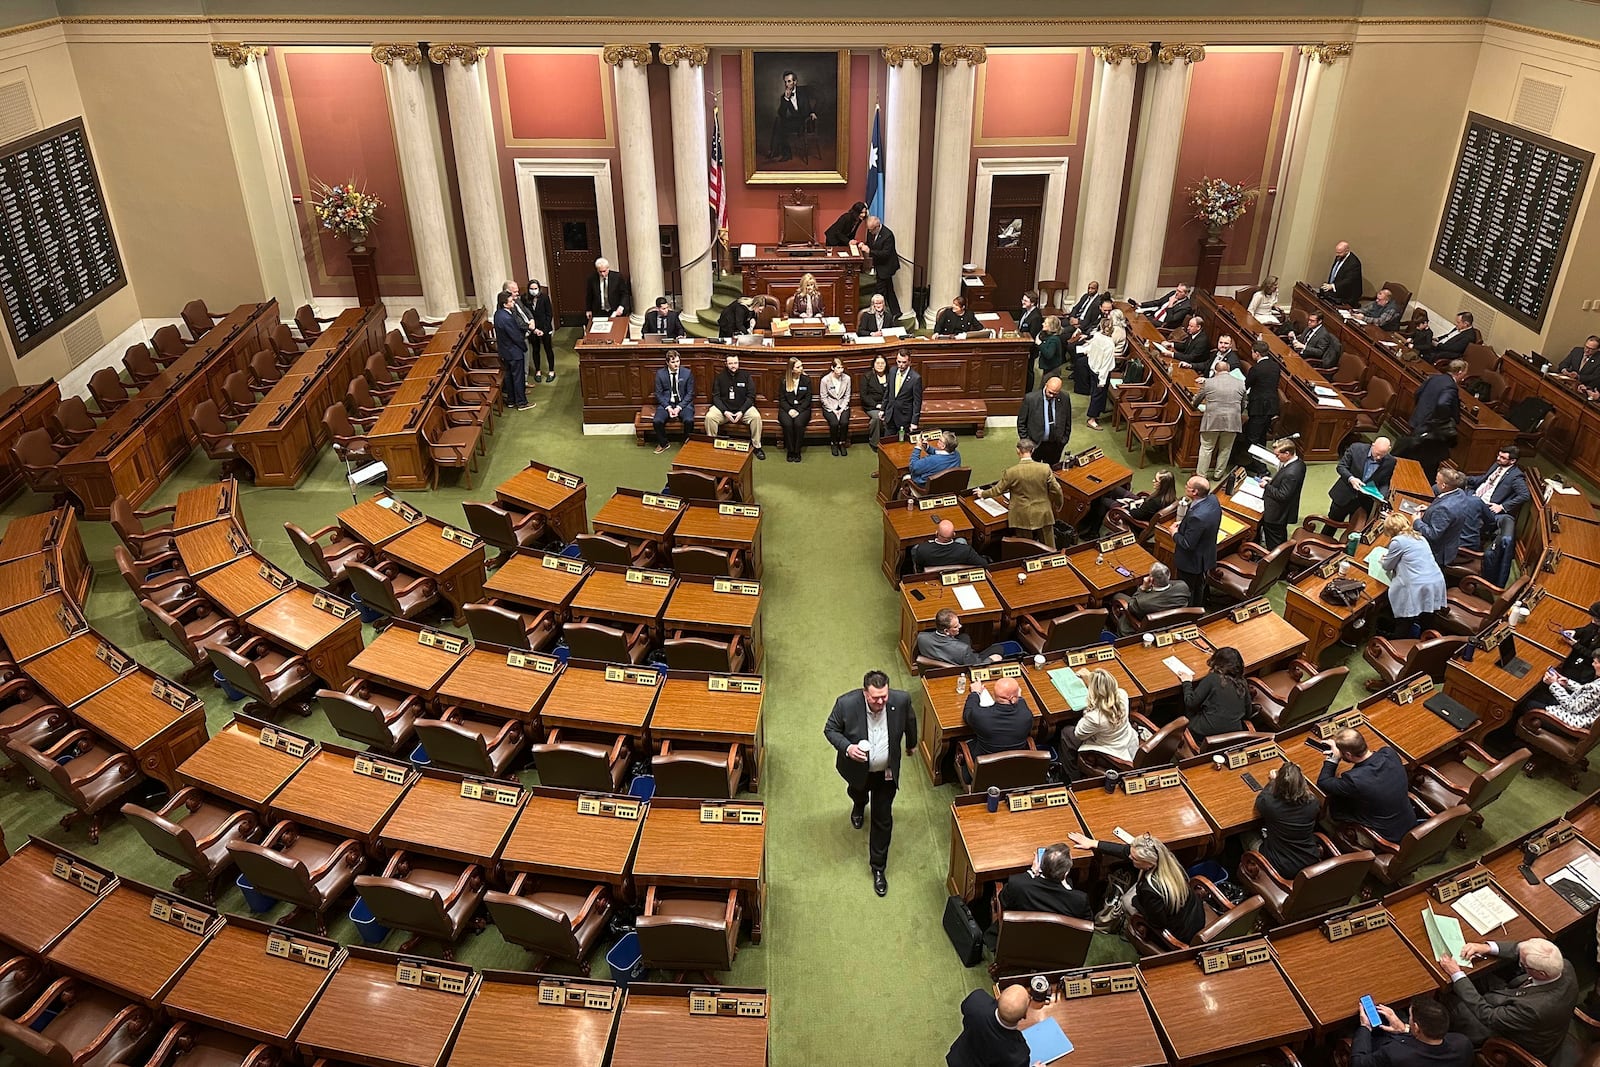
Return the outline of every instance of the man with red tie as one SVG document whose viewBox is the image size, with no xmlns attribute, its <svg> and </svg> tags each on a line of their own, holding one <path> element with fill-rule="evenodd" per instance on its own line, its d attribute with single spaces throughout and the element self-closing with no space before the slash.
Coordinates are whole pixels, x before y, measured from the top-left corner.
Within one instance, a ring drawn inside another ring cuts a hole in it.
<svg viewBox="0 0 1600 1067">
<path fill-rule="evenodd" d="M 1154 301 L 1139 305 L 1137 310 L 1148 317 L 1163 329 L 1171 329 L 1180 325 L 1191 310 L 1191 300 L 1188 285 L 1180 284 L 1165 296 Z"/>
</svg>

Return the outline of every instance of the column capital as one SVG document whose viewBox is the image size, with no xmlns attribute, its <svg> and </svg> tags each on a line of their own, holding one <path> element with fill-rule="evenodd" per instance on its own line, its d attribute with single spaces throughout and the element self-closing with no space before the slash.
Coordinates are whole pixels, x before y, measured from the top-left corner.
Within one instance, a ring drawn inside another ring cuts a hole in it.
<svg viewBox="0 0 1600 1067">
<path fill-rule="evenodd" d="M 1140 43 L 1119 43 L 1093 47 L 1093 52 L 1096 58 L 1110 66 L 1119 66 L 1124 59 L 1136 64 L 1148 63 L 1152 57 L 1152 51 L 1149 45 Z"/>
<path fill-rule="evenodd" d="M 963 60 L 970 67 L 986 63 L 987 56 L 986 47 L 979 45 L 953 44 L 942 44 L 940 48 L 940 61 L 943 66 L 953 67 Z"/>
<path fill-rule="evenodd" d="M 1174 44 L 1163 44 L 1156 57 L 1161 64 L 1168 65 L 1180 59 L 1191 65 L 1203 61 L 1205 57 L 1205 45 L 1197 43 L 1178 43 Z"/>
<path fill-rule="evenodd" d="M 464 67 L 469 67 L 477 64 L 487 53 L 487 47 L 481 47 L 474 43 L 456 43 L 431 44 L 428 51 L 428 59 L 435 65 L 447 66 L 452 60 L 459 62 Z"/>
<path fill-rule="evenodd" d="M 886 46 L 880 53 L 890 67 L 899 67 L 908 62 L 917 67 L 930 65 L 933 61 L 933 52 L 931 46 L 912 44 Z"/>
<path fill-rule="evenodd" d="M 1353 46 L 1347 42 L 1337 42 L 1312 45 L 1302 45 L 1300 50 L 1303 55 L 1323 65 L 1333 65 L 1338 59 L 1350 56 Z"/>
<path fill-rule="evenodd" d="M 670 67 L 675 66 L 681 61 L 686 62 L 691 67 L 705 67 L 709 61 L 709 47 L 702 44 L 671 44 L 660 46 L 659 61 L 664 65 Z"/>
<path fill-rule="evenodd" d="M 650 65 L 652 61 L 651 45 L 647 43 L 641 44 L 617 44 L 607 45 L 603 48 L 602 57 L 605 63 L 612 66 L 619 66 L 630 60 L 636 68 Z"/>
<path fill-rule="evenodd" d="M 264 57 L 267 51 L 265 47 L 248 45 L 238 42 L 212 42 L 211 50 L 214 57 L 227 60 L 232 67 L 241 68 L 249 64 L 250 60 Z"/>
<path fill-rule="evenodd" d="M 371 49 L 371 56 L 374 62 L 380 65 L 389 66 L 397 59 L 403 62 L 405 66 L 414 69 L 420 67 L 424 60 L 421 51 L 415 44 L 401 43 L 375 43 Z"/>
</svg>

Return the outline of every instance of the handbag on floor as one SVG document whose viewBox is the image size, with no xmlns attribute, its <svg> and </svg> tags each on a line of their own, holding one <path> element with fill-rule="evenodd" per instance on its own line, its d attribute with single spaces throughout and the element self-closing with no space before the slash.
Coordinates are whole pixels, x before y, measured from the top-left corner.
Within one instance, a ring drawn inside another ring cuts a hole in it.
<svg viewBox="0 0 1600 1067">
<path fill-rule="evenodd" d="M 1102 906 L 1096 914 L 1094 920 L 1095 933 L 1117 934 L 1121 933 L 1127 917 L 1123 901 L 1123 897 L 1136 880 L 1137 874 L 1132 868 L 1120 867 L 1109 874 L 1106 894 Z"/>
</svg>

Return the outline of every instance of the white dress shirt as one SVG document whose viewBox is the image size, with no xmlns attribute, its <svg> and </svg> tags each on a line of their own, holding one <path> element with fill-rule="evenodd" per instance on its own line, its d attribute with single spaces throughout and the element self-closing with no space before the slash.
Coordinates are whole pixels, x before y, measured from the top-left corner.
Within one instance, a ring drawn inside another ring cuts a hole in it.
<svg viewBox="0 0 1600 1067">
<path fill-rule="evenodd" d="M 869 707 L 867 711 L 867 718 L 868 735 L 865 746 L 868 750 L 868 761 L 869 771 L 885 771 L 889 764 L 889 733 L 887 723 L 887 704 L 884 709 L 875 712 Z"/>
</svg>

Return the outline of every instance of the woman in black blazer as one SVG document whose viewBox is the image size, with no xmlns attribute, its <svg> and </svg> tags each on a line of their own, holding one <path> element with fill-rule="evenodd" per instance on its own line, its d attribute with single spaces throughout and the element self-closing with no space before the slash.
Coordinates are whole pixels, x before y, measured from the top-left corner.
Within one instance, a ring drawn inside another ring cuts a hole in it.
<svg viewBox="0 0 1600 1067">
<path fill-rule="evenodd" d="M 1197 683 L 1190 676 L 1182 679 L 1182 694 L 1189 718 L 1189 731 L 1199 740 L 1215 735 L 1242 731 L 1250 704 L 1248 690 L 1243 674 L 1244 667 L 1241 655 L 1235 648 L 1225 646 L 1214 651 L 1206 663 L 1211 673 Z"/>
<path fill-rule="evenodd" d="M 539 348 L 543 348 L 549 370 L 548 380 L 553 383 L 556 379 L 552 337 L 554 329 L 553 305 L 549 293 L 538 280 L 530 279 L 521 295 L 520 300 L 532 324 L 529 350 L 530 380 L 537 383 L 546 379 L 537 371 Z"/>
<path fill-rule="evenodd" d="M 1263 839 L 1257 851 L 1283 879 L 1293 879 L 1303 868 L 1319 862 L 1323 857 L 1316 835 L 1317 823 L 1321 805 L 1298 766 L 1291 762 L 1286 762 L 1270 773 L 1267 786 L 1257 793 L 1254 808 L 1261 820 Z"/>
<path fill-rule="evenodd" d="M 863 375 L 857 392 L 869 421 L 869 446 L 876 453 L 885 423 L 885 410 L 888 393 L 888 381 L 887 358 L 879 353 L 874 358 L 871 368 Z M 878 476 L 874 470 L 873 477 Z"/>
<path fill-rule="evenodd" d="M 811 415 L 813 400 L 812 379 L 804 372 L 802 359 L 795 357 L 790 359 L 788 371 L 780 388 L 778 419 L 786 447 L 786 462 L 801 462 L 805 436 Z"/>
<path fill-rule="evenodd" d="M 1205 913 L 1201 900 L 1191 892 L 1186 871 L 1166 846 L 1148 833 L 1136 838 L 1131 845 L 1118 841 L 1099 841 L 1076 832 L 1068 832 L 1069 841 L 1079 848 L 1130 860 L 1138 872 L 1133 885 L 1123 896 L 1124 908 L 1131 913 L 1136 913 L 1153 930 L 1165 930 L 1187 944 L 1205 925 Z"/>
</svg>

